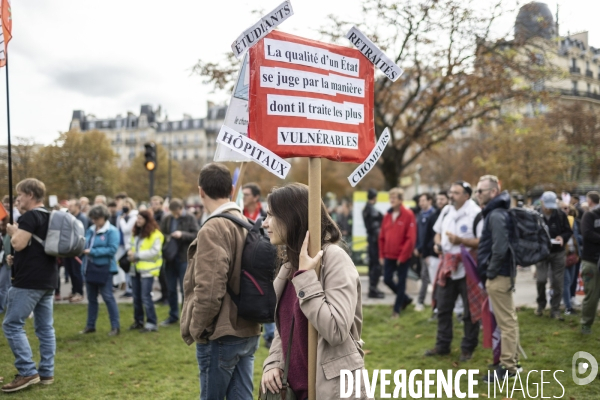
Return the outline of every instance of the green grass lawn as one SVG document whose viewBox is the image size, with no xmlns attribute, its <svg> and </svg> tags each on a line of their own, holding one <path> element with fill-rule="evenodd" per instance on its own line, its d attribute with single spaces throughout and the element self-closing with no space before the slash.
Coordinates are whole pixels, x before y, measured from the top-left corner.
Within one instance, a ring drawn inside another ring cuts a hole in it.
<svg viewBox="0 0 600 400">
<path fill-rule="evenodd" d="M 96 333 L 87 335 L 77 334 L 85 325 L 87 307 L 79 305 L 57 305 L 55 309 L 55 326 L 57 334 L 56 384 L 45 387 L 39 385 L 10 395 L 13 399 L 198 399 L 199 390 L 195 348 L 186 346 L 180 338 L 178 327 L 162 328 L 155 334 L 142 334 L 125 330 L 132 319 L 132 305 L 122 305 L 120 307 L 123 330 L 119 337 L 108 338 L 109 324 L 106 310 L 102 304 Z M 397 320 L 389 320 L 390 308 L 385 306 L 364 308 L 365 318 L 363 336 L 366 352 L 366 367 L 371 372 L 375 369 L 451 369 L 468 368 L 479 369 L 482 375 L 491 359 L 491 350 L 477 348 L 473 361 L 458 364 L 461 326 L 456 324 L 452 355 L 436 359 L 424 358 L 423 352 L 434 345 L 437 324 L 427 321 L 428 313 L 416 313 L 411 308 Z M 522 362 L 526 374 L 530 370 L 566 370 L 557 376 L 565 387 L 565 399 L 600 399 L 600 380 L 585 386 L 576 386 L 571 379 L 571 358 L 576 351 L 587 351 L 600 359 L 600 326 L 597 326 L 594 334 L 584 337 L 579 334 L 578 317 L 573 317 L 562 323 L 545 318 L 535 317 L 530 309 L 519 312 L 522 344 L 530 359 Z M 14 373 L 13 357 L 5 340 L 0 338 L 0 374 L 6 382 L 11 380 Z M 254 380 L 256 391 L 261 374 L 261 365 L 268 352 L 261 343 L 256 359 Z M 544 397 L 560 396 L 563 391 L 550 375 L 545 376 L 545 381 L 552 381 L 544 387 Z M 26 327 L 37 360 L 37 340 L 34 335 L 32 321 L 28 320 Z M 160 321 L 167 317 L 168 307 L 162 306 L 157 309 Z M 487 389 L 481 382 L 476 393 L 487 394 Z M 535 395 L 535 387 L 531 385 L 531 394 Z M 379 388 L 375 395 L 379 399 Z"/>
</svg>

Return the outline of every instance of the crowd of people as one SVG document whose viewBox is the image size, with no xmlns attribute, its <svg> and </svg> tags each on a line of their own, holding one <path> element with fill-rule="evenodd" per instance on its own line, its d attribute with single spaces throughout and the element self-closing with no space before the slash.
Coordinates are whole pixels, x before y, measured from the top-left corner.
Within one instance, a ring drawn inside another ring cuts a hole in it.
<svg viewBox="0 0 600 400">
<path fill-rule="evenodd" d="M 202 399 L 222 399 L 236 393 L 239 398 L 252 398 L 254 359 L 262 329 L 269 355 L 264 363 L 260 391 L 273 393 L 290 390 L 300 399 L 308 398 L 308 323 L 317 328 L 317 362 L 322 365 L 335 361 L 336 371 L 317 370 L 317 386 L 326 399 L 340 388 L 339 370 L 363 369 L 361 280 L 342 242 L 349 237 L 352 223 L 349 203 L 330 213 L 323 202 L 321 209 L 321 251 L 314 257 L 308 256 L 308 186 L 293 183 L 271 190 L 263 206 L 260 186 L 251 182 L 242 187 L 243 208 L 232 201 L 232 176 L 225 166 L 213 162 L 202 169 L 198 184 L 203 209 L 186 209 L 183 200 L 152 197 L 147 205 L 139 205 L 124 192 L 109 201 L 105 195 L 97 195 L 91 205 L 87 198 L 73 199 L 56 207 L 56 211 L 71 213 L 85 228 L 85 248 L 79 257 L 57 258 L 46 254 L 44 247 L 50 215 L 44 205 L 45 185 L 33 177 L 17 183 L 12 225 L 6 217 L 0 224 L 3 249 L 0 273 L 0 311 L 4 312 L 3 331 L 15 358 L 16 378 L 1 389 L 9 393 L 39 383 L 48 385 L 54 383 L 55 332 L 53 326 L 53 301 L 81 302 L 87 296 L 88 317 L 81 335 L 95 334 L 101 295 L 107 308 L 111 327 L 108 336 L 120 335 L 122 321 L 114 294 L 119 287 L 124 297 L 133 297 L 134 311 L 129 329 L 151 334 L 160 328 L 178 324 L 185 344 L 195 344 Z M 404 206 L 404 190 L 393 187 L 389 192 L 390 209 L 383 214 L 376 209 L 377 190 L 369 190 L 363 217 L 368 236 L 369 297 L 380 298 L 386 296 L 378 287 L 381 278 L 395 295 L 391 317 L 397 319 L 414 300 L 405 293 L 408 271 L 419 263 L 422 283 L 414 309 L 423 313 L 429 285 L 433 285 L 432 319 L 437 321 L 436 343 L 424 356 L 433 357 L 451 353 L 454 313 L 460 316 L 463 326 L 460 361 L 469 361 L 479 343 L 483 291 L 470 277 L 463 259 L 465 249 L 477 263 L 477 274 L 491 303 L 502 335 L 500 360 L 492 379 L 514 376 L 521 368 L 518 357 L 519 327 L 513 297 L 517 269 L 510 251 L 512 223 L 509 213 L 511 198 L 494 175 L 482 176 L 475 189 L 466 181 L 456 181 L 447 192 L 419 194 L 416 211 Z M 536 265 L 538 315 L 542 317 L 549 302 L 551 318 L 558 320 L 577 312 L 573 286 L 581 275 L 586 293 L 581 309 L 581 333 L 590 334 L 600 299 L 600 197 L 592 190 L 581 205 L 576 197 L 559 199 L 553 191 L 542 194 L 539 209 L 553 242 L 548 256 Z M 276 295 L 275 322 L 262 325 L 238 315 L 236 296 L 241 287 L 247 229 L 234 220 L 253 221 L 260 219 L 272 245 L 279 248 L 277 268 L 272 285 Z M 33 316 L 42 359 L 37 366 L 23 328 L 27 318 Z M 71 282 L 71 294 L 65 298 L 60 297 L 59 266 Z M 155 303 L 169 305 L 168 319 L 158 322 L 155 307 Z M 152 295 L 155 282 L 159 281 L 162 296 L 155 300 Z M 320 277 L 311 271 L 321 264 Z M 9 198 L 3 199 L 4 207 L 9 210 Z"/>
<path fill-rule="evenodd" d="M 513 221 L 508 212 L 511 207 L 511 197 L 507 191 L 502 191 L 498 177 L 488 175 L 481 177 L 475 190 L 466 181 L 457 181 L 447 190 L 436 194 L 424 193 L 417 196 L 418 209 L 412 210 L 402 205 L 404 191 L 395 188 L 389 191 L 390 208 L 384 215 L 375 208 L 377 190 L 371 189 L 368 193 L 368 201 L 363 210 L 363 218 L 368 235 L 369 275 L 369 298 L 381 298 L 386 295 L 377 288 L 383 271 L 384 282 L 396 296 L 391 318 L 398 318 L 403 310 L 414 301 L 406 293 L 406 279 L 410 268 L 420 264 L 421 286 L 415 307 L 416 311 L 423 312 L 429 284 L 433 284 L 432 301 L 432 320 L 437 320 L 437 336 L 435 346 L 425 352 L 425 356 L 449 355 L 453 336 L 453 314 L 457 314 L 463 325 L 464 333 L 461 343 L 461 361 L 469 361 L 478 344 L 483 296 L 487 293 L 501 331 L 502 354 L 497 369 L 497 376 L 502 380 L 506 374 L 512 378 L 521 367 L 518 360 L 519 328 L 513 297 L 514 285 L 518 267 L 515 263 L 510 248 L 514 233 Z M 588 192 L 584 203 L 580 203 L 579 198 L 565 194 L 562 200 L 552 191 L 542 193 L 539 206 L 525 206 L 539 211 L 546 225 L 551 244 L 549 255 L 535 265 L 538 304 L 535 314 L 542 317 L 549 302 L 551 318 L 563 321 L 563 316 L 576 314 L 575 306 L 581 305 L 581 334 L 589 334 L 597 312 L 599 299 L 600 219 L 599 193 L 595 191 Z M 464 247 L 477 263 L 477 273 L 486 291 L 478 290 L 478 285 L 466 272 L 462 256 Z M 577 280 L 580 275 L 583 281 L 585 296 L 582 305 L 575 300 Z M 561 311 L 561 300 L 565 311 Z"/>
</svg>

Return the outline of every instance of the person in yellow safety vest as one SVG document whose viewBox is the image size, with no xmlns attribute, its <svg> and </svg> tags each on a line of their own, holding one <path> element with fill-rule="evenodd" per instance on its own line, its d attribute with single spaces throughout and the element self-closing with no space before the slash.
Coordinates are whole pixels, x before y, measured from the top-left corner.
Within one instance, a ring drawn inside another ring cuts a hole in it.
<svg viewBox="0 0 600 400">
<path fill-rule="evenodd" d="M 131 248 L 128 252 L 128 257 L 132 264 L 130 271 L 132 278 L 134 313 L 134 322 L 129 329 L 133 330 L 138 329 L 142 333 L 158 331 L 157 318 L 152 297 L 153 278 L 158 276 L 163 262 L 162 257 L 162 248 L 164 237 L 153 217 L 151 211 L 147 210 L 138 212 L 136 223 L 133 229 L 131 240 Z M 146 315 L 146 321 L 144 324 L 144 311 Z"/>
</svg>

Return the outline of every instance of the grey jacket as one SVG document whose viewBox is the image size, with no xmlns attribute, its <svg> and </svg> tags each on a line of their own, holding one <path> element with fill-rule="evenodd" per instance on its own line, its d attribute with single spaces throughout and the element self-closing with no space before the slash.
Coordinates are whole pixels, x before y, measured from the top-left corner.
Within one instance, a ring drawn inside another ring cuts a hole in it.
<svg viewBox="0 0 600 400">
<path fill-rule="evenodd" d="M 291 280 L 298 297 L 301 310 L 318 333 L 317 356 L 317 371 L 316 384 L 318 400 L 333 399 L 340 399 L 340 373 L 342 369 L 353 371 L 364 368 L 364 353 L 362 349 L 363 341 L 361 340 L 362 318 L 361 283 L 357 270 L 352 261 L 345 251 L 336 245 L 328 245 L 324 249 L 320 281 L 315 272 L 309 271 L 298 275 Z M 263 365 L 263 373 L 274 368 L 284 369 L 283 348 L 277 328 L 269 355 Z M 290 272 L 291 265 L 287 263 L 282 266 L 274 283 L 278 304 Z M 276 326 L 278 325 L 276 308 Z M 363 391 L 363 398 L 367 398 Z M 365 385 L 361 383 L 361 389 Z"/>
</svg>

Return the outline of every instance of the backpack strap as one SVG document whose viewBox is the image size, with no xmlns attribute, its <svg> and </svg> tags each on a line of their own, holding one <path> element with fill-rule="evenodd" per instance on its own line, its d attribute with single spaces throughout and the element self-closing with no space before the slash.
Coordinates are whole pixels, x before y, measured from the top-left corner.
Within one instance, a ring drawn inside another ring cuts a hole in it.
<svg viewBox="0 0 600 400">
<path fill-rule="evenodd" d="M 223 218 L 227 219 L 244 228 L 249 231 L 251 231 L 254 227 L 252 224 L 234 216 L 228 213 L 221 213 L 210 217 L 205 221 L 203 225 L 204 225 L 210 220 L 214 218 Z"/>
<path fill-rule="evenodd" d="M 38 236 L 34 234 L 32 234 L 32 238 L 42 245 L 44 248 L 45 246 L 45 241 L 43 240 Z M 42 212 L 47 214 L 51 214 L 49 211 L 42 207 L 38 207 L 31 210 L 32 211 L 37 211 Z"/>
</svg>

